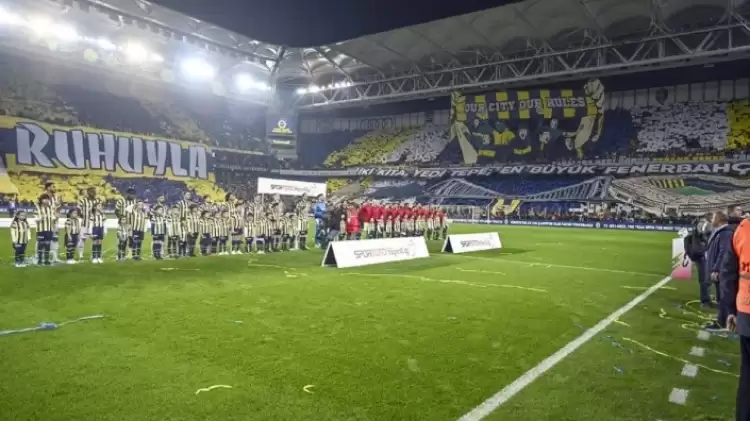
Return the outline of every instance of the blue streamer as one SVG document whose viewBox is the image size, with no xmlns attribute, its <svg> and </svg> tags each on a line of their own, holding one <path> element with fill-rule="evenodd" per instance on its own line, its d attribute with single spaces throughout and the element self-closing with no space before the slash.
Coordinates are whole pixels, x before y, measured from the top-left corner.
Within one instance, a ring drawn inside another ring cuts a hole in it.
<svg viewBox="0 0 750 421">
<path fill-rule="evenodd" d="M 60 325 L 50 322 L 41 322 L 38 326 L 34 327 L 20 329 L 4 330 L 0 331 L 0 336 L 15 334 L 47 330 L 54 330 L 67 324 L 69 324 L 87 320 L 100 319 L 106 317 L 103 315 L 93 315 L 67 321 L 59 324 Z"/>
</svg>

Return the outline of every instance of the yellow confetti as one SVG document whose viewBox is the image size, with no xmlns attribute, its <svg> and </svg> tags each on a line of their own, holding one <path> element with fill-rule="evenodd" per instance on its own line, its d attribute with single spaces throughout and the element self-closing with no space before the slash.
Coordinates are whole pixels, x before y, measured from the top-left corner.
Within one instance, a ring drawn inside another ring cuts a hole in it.
<svg viewBox="0 0 750 421">
<path fill-rule="evenodd" d="M 215 389 L 223 388 L 228 389 L 232 389 L 232 386 L 226 385 L 214 385 L 209 387 L 205 388 L 198 389 L 195 393 L 197 395 L 203 392 L 208 392 Z"/>
<path fill-rule="evenodd" d="M 615 319 L 614 321 L 615 323 L 629 327 L 631 326 L 627 323 L 619 320 L 620 319 Z"/>
<path fill-rule="evenodd" d="M 313 394 L 314 392 L 310 390 L 316 386 L 313 385 L 307 385 L 303 387 L 303 391 L 307 393 Z"/>
<path fill-rule="evenodd" d="M 637 341 L 629 338 L 622 338 L 622 340 L 629 342 L 651 352 L 661 356 L 665 357 L 687 364 L 691 364 L 715 373 L 728 375 L 734 377 L 739 377 L 739 375 L 737 374 L 711 368 L 701 364 L 697 364 L 683 358 L 677 357 L 655 349 Z"/>
</svg>

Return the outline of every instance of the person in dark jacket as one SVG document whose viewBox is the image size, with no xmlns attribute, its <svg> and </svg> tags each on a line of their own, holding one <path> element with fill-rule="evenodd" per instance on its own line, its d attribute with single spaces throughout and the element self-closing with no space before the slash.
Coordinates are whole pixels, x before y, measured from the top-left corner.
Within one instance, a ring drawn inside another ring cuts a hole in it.
<svg viewBox="0 0 750 421">
<path fill-rule="evenodd" d="M 708 240 L 707 249 L 705 256 L 706 276 L 708 280 L 716 286 L 716 296 L 718 304 L 718 313 L 716 322 L 710 323 L 704 327 L 710 329 L 718 329 L 725 328 L 728 311 L 726 306 L 721 305 L 721 281 L 720 277 L 722 268 L 727 254 L 732 247 L 732 240 L 735 226 L 729 225 L 729 221 L 726 212 L 718 211 L 713 214 L 712 225 L 713 230 Z"/>
<path fill-rule="evenodd" d="M 727 308 L 728 314 L 726 324 L 729 331 L 735 331 L 739 336 L 741 361 L 739 382 L 736 400 L 736 421 L 750 421 L 750 369 L 750 220 L 746 219 L 738 225 L 733 235 L 732 246 L 727 253 L 720 274 L 721 285 L 723 289 L 721 306 Z"/>
<path fill-rule="evenodd" d="M 710 285 L 707 277 L 707 273 L 705 263 L 705 255 L 707 242 L 710 232 L 710 228 L 711 214 L 706 214 L 696 224 L 696 225 L 689 235 L 684 238 L 684 245 L 685 253 L 695 265 L 697 270 L 699 285 L 700 299 L 702 307 L 711 307 L 711 299 L 709 289 Z"/>
</svg>

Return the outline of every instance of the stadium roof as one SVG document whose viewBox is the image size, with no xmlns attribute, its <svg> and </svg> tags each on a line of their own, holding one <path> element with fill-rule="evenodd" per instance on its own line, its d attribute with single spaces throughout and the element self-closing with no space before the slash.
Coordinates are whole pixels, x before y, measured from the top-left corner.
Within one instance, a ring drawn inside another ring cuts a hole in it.
<svg viewBox="0 0 750 421">
<path fill-rule="evenodd" d="M 54 0 L 33 8 L 78 22 L 80 28 L 111 38 L 124 39 L 135 36 L 148 41 L 169 63 L 198 51 L 222 74 L 230 75 L 240 71 L 252 73 L 257 80 L 274 81 L 279 85 L 291 87 L 310 95 L 307 105 L 320 105 L 371 98 L 405 90 L 404 85 L 395 82 L 405 80 L 428 94 L 440 89 L 488 84 L 479 71 L 492 63 L 495 76 L 491 83 L 521 79 L 531 74 L 530 69 L 539 74 L 561 68 L 569 71 L 593 60 L 585 55 L 574 56 L 569 53 L 637 43 L 649 37 L 654 40 L 671 39 L 676 49 L 693 55 L 719 42 L 709 40 L 710 33 L 701 28 L 737 28 L 744 33 L 750 47 L 750 26 L 744 16 L 748 11 L 749 0 L 531 0 L 323 46 L 304 48 L 292 48 L 264 43 L 181 14 L 144 0 Z M 626 57 L 640 52 L 634 47 L 627 53 L 623 50 L 609 51 L 625 64 L 631 62 Z M 11 4 L 28 9 L 32 4 L 23 0 L 3 0 L 3 7 Z M 696 35 L 697 42 L 676 38 L 682 34 Z M 346 91 L 340 98 L 334 98 L 331 91 Z M 530 62 L 541 57 L 551 57 L 553 60 Z M 378 91 L 368 91 L 378 79 Z M 442 78 L 449 71 L 451 80 Z M 668 53 L 669 47 L 658 47 Z M 732 48 L 732 34 L 728 43 Z"/>
<path fill-rule="evenodd" d="M 488 57 L 494 54 L 512 55 L 531 50 L 550 49 L 555 50 L 577 45 L 583 45 L 593 37 L 602 36 L 610 40 L 633 39 L 648 35 L 658 23 L 667 31 L 686 26 L 709 26 L 717 23 L 726 15 L 729 2 L 725 0 L 529 0 L 522 2 L 367 36 L 331 45 L 289 52 L 285 57 L 281 75 L 288 78 L 305 77 L 314 82 L 333 73 L 349 73 L 378 71 L 388 74 L 420 66 L 431 68 L 475 61 L 478 54 Z M 746 4 L 748 0 L 734 0 L 735 7 Z"/>
</svg>

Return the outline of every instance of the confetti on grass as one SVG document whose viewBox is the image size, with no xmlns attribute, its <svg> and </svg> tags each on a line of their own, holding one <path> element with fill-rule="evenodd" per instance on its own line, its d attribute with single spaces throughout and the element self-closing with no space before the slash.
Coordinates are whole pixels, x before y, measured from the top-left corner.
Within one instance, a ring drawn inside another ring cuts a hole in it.
<svg viewBox="0 0 750 421">
<path fill-rule="evenodd" d="M 35 327 L 19 329 L 5 330 L 0 331 L 0 336 L 22 333 L 38 331 L 47 330 L 54 330 L 67 324 L 70 324 L 88 320 L 99 319 L 106 317 L 102 315 L 93 315 L 71 320 L 58 324 L 47 322 L 40 323 L 40 325 Z"/>
<path fill-rule="evenodd" d="M 228 389 L 232 389 L 232 386 L 226 385 L 214 385 L 209 387 L 205 388 L 198 389 L 195 393 L 197 395 L 203 392 L 208 392 L 212 390 L 221 388 Z"/>
<path fill-rule="evenodd" d="M 307 385 L 303 387 L 303 391 L 307 393 L 313 394 L 314 392 L 310 389 L 312 389 L 316 386 L 312 385 Z"/>
</svg>

